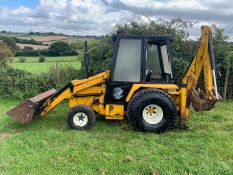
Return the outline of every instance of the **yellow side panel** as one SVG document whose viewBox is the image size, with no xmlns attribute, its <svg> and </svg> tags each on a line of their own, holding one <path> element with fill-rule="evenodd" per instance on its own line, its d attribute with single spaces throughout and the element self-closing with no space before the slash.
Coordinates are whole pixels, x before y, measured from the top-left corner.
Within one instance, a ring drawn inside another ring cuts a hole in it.
<svg viewBox="0 0 233 175">
<path fill-rule="evenodd" d="M 79 97 L 77 98 L 73 97 L 69 99 L 69 107 L 71 108 L 77 105 L 84 104 L 89 106 L 94 102 L 92 101 L 96 98 L 99 99 L 97 97 L 91 96 L 89 97 Z"/>
<path fill-rule="evenodd" d="M 177 90 L 178 91 L 179 89 L 179 87 L 177 85 L 173 84 L 134 84 L 131 89 L 126 99 L 127 102 L 129 102 L 129 101 L 137 90 L 141 88 L 153 88 L 162 89 L 166 89 L 167 92 L 168 90 L 168 94 L 169 93 L 174 94 L 179 94 L 179 92 L 175 92 L 173 92 Z M 169 91 L 171 91 L 170 93 Z"/>
<path fill-rule="evenodd" d="M 82 94 L 86 94 L 97 93 L 101 93 L 102 87 L 100 86 L 92 86 L 94 87 L 90 87 L 86 89 L 84 89 L 75 94 L 80 94 L 78 95 Z"/>
<path fill-rule="evenodd" d="M 106 119 L 119 120 L 123 120 L 124 118 L 124 105 L 117 105 L 113 104 L 110 104 L 106 105 L 106 112 L 105 116 L 106 114 Z"/>
</svg>

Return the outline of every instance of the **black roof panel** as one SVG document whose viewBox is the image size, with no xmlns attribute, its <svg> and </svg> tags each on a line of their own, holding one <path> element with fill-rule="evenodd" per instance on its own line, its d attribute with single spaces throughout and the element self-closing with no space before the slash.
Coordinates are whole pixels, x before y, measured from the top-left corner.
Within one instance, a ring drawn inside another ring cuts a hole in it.
<svg viewBox="0 0 233 175">
<path fill-rule="evenodd" d="M 118 39 L 150 39 L 167 40 L 174 41 L 174 37 L 167 35 L 144 35 L 142 34 L 138 35 L 140 34 L 136 35 L 122 34 L 116 34 L 118 35 L 113 35 L 113 40 Z"/>
</svg>

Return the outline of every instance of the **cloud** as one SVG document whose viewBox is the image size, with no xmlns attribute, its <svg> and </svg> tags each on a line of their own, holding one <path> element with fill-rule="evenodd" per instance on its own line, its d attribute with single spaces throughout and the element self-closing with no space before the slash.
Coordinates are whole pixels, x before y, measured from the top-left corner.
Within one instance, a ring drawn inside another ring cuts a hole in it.
<svg viewBox="0 0 233 175">
<path fill-rule="evenodd" d="M 185 20 L 190 21 L 198 21 L 198 22 L 191 31 L 191 35 L 195 36 L 199 34 L 196 30 L 202 24 L 207 24 L 216 23 L 226 28 L 227 31 L 231 36 L 232 26 L 231 22 L 233 18 L 233 2 L 226 0 L 145 0 L 39 0 L 39 4 L 35 8 L 30 8 L 22 6 L 15 9 L 10 9 L 6 7 L 0 7 L 0 31 L 1 29 L 16 31 L 36 31 L 47 32 L 51 31 L 56 32 L 62 32 L 68 34 L 90 35 L 95 34 L 100 35 L 110 33 L 115 25 L 118 23 L 125 23 L 135 18 L 135 16 L 142 15 L 146 15 L 152 18 L 157 18 L 162 17 L 167 19 L 176 17 L 180 17 Z"/>
</svg>

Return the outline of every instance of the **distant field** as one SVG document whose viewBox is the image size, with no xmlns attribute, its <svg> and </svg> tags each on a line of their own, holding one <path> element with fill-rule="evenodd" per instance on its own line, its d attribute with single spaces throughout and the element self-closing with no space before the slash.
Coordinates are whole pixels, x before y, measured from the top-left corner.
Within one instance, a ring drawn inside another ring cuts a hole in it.
<svg viewBox="0 0 233 175">
<path fill-rule="evenodd" d="M 26 47 L 31 47 L 35 50 L 42 50 L 47 49 L 50 47 L 48 46 L 39 45 L 27 44 L 19 44 L 18 42 L 17 46 L 18 46 L 22 49 L 24 49 Z"/>
<path fill-rule="evenodd" d="M 33 39 L 37 41 L 42 42 L 54 41 L 63 40 L 74 39 L 75 37 L 60 36 L 36 36 L 32 37 L 20 37 L 18 38 L 25 39 Z"/>
<path fill-rule="evenodd" d="M 87 41 L 93 40 L 93 38 L 87 37 L 79 37 L 63 36 L 25 36 L 21 37 L 18 37 L 18 38 L 30 40 L 31 39 L 33 39 L 39 42 L 43 42 L 43 44 L 47 44 L 50 45 L 54 42 L 58 41 L 62 41 L 66 42 L 70 44 L 73 43 L 78 40 Z"/>
<path fill-rule="evenodd" d="M 77 69 L 79 69 L 81 65 L 81 62 L 82 56 L 66 56 L 64 57 L 46 57 L 46 61 L 42 63 L 40 63 L 38 62 L 39 58 L 37 57 L 24 57 L 26 58 L 26 62 L 21 63 L 20 61 L 19 63 L 19 57 L 15 57 L 12 66 L 15 68 L 27 71 L 33 73 L 39 73 L 48 71 L 49 69 L 57 64 L 64 66 L 71 66 Z"/>
</svg>

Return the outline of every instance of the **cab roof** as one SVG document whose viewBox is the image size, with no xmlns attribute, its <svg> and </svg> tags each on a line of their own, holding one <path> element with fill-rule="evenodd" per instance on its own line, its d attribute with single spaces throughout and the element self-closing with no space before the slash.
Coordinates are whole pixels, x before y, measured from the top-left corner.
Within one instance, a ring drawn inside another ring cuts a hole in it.
<svg viewBox="0 0 233 175">
<path fill-rule="evenodd" d="M 174 41 L 174 37 L 167 35 L 149 35 L 139 34 L 135 35 L 127 34 L 116 34 L 118 35 L 113 35 L 113 41 L 117 40 L 118 39 L 141 39 L 141 40 L 145 39 L 149 39 L 164 40 L 168 40 L 172 42 Z"/>
</svg>

